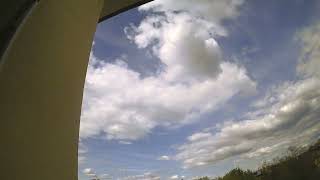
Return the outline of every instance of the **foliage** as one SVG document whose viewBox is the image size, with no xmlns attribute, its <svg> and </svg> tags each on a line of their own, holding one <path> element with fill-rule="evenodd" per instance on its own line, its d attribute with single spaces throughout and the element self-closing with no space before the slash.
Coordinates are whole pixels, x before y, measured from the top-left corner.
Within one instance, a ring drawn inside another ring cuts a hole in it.
<svg viewBox="0 0 320 180">
<path fill-rule="evenodd" d="M 270 165 L 266 163 L 256 171 L 251 171 L 249 170 L 245 171 L 241 169 L 237 168 L 232 170 L 222 177 L 217 178 L 217 180 L 316 180 L 320 179 L 320 140 L 315 144 L 307 149 L 295 148 L 289 148 L 288 155 L 282 158 L 275 159 Z M 197 180 L 211 180 L 207 177 L 204 177 Z"/>
<path fill-rule="evenodd" d="M 235 169 L 234 169 L 227 173 L 224 177 L 220 178 L 217 179 L 220 180 L 255 180 L 256 178 L 256 177 L 253 172 L 249 170 L 245 171 L 242 170 L 238 168 L 237 168 Z"/>
</svg>

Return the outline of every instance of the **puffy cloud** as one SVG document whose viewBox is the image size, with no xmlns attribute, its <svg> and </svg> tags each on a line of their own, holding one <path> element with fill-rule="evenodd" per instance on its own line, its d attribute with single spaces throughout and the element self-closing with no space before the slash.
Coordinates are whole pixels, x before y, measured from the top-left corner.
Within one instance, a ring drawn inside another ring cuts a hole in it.
<svg viewBox="0 0 320 180">
<path fill-rule="evenodd" d="M 177 2 L 167 1 L 155 1 L 142 6 L 140 9 L 150 12 L 162 12 L 162 14 L 157 13 L 147 16 L 137 27 L 132 25 L 131 28 L 126 28 L 125 31 L 128 37 L 140 48 L 150 48 L 166 67 L 164 75 L 163 73 L 164 78 L 170 81 L 176 81 L 202 80 L 216 77 L 221 71 L 220 65 L 223 60 L 220 48 L 215 38 L 222 35 L 227 35 L 226 30 L 220 25 L 222 20 L 234 17 L 238 14 L 237 7 L 242 4 L 242 1 L 236 0 L 226 1 L 181 1 Z"/>
<path fill-rule="evenodd" d="M 167 161 L 171 159 L 169 156 L 165 155 L 161 156 L 157 159 L 159 160 L 163 160 Z"/>
<path fill-rule="evenodd" d="M 215 77 L 221 72 L 220 64 L 222 60 L 222 54 L 219 45 L 213 37 L 214 31 L 214 26 L 213 24 L 198 18 L 195 18 L 185 13 L 171 15 L 167 18 L 159 17 L 148 17 L 137 27 L 133 28 L 133 33 L 127 29 L 126 33 L 131 35 L 127 36 L 134 41 L 138 46 L 144 48 L 150 45 L 154 53 L 166 67 L 166 73 L 162 74 L 165 79 L 172 81 L 179 81 L 183 80 L 186 81 L 194 79 L 199 80 Z"/>
<path fill-rule="evenodd" d="M 216 131 L 208 131 L 198 132 L 188 137 L 187 142 L 178 148 L 178 153 L 175 158 L 184 162 L 185 167 L 190 167 L 214 163 L 231 157 L 250 158 L 254 158 L 271 157 L 275 155 L 279 155 L 285 151 L 291 146 L 307 146 L 320 137 L 320 81 L 318 72 L 319 66 L 319 44 L 314 38 L 320 36 L 319 25 L 305 28 L 300 35 L 303 44 L 302 49 L 302 58 L 298 65 L 299 72 L 303 74 L 297 82 L 286 82 L 278 86 L 272 87 L 265 97 L 254 103 L 255 111 L 247 113 L 244 118 L 234 122 L 227 122 L 214 128 Z"/>
<path fill-rule="evenodd" d="M 167 0 L 162 1 L 160 0 L 143 5 L 138 9 L 152 13 L 142 21 L 138 27 L 132 25 L 131 28 L 126 28 L 125 32 L 129 38 L 140 48 L 150 47 L 155 55 L 159 58 L 166 67 L 166 73 L 163 74 L 164 78 L 170 81 L 195 80 L 201 80 L 216 77 L 221 71 L 220 65 L 223 60 L 221 51 L 219 45 L 216 40 L 216 36 L 224 36 L 228 34 L 221 24 L 222 20 L 235 17 L 239 14 L 238 7 L 243 4 L 243 0 L 227 0 L 223 1 L 217 0 L 205 0 L 201 1 L 189 0 L 182 0 L 178 2 Z"/>
<path fill-rule="evenodd" d="M 143 137 L 149 133 L 154 127 L 159 126 L 171 128 L 193 122 L 202 114 L 214 110 L 238 93 L 246 93 L 255 89 L 255 83 L 246 75 L 246 71 L 242 68 L 230 63 L 221 63 L 221 73 L 215 78 L 211 78 L 204 81 L 193 81 L 189 83 L 179 82 L 173 83 L 163 78 L 162 74 L 145 78 L 141 78 L 139 73 L 127 68 L 123 62 L 118 61 L 117 64 L 103 63 L 91 54 L 91 63 L 89 66 L 86 81 L 83 108 L 81 119 L 80 134 L 82 138 L 105 134 L 108 139 L 131 140 L 135 140 Z"/>
<path fill-rule="evenodd" d="M 201 114 L 215 110 L 221 105 L 237 94 L 255 91 L 255 83 L 248 77 L 245 69 L 235 64 L 227 62 L 223 59 L 219 45 L 215 39 L 216 35 L 226 35 L 225 31 L 219 24 L 222 19 L 229 18 L 236 16 L 236 8 L 241 1 L 232 1 L 210 1 L 192 2 L 202 12 L 209 13 L 213 8 L 217 8 L 217 13 L 222 13 L 219 17 L 215 13 L 216 19 L 209 21 L 207 16 L 200 17 L 196 11 L 191 10 L 190 2 L 180 2 L 176 4 L 177 10 L 165 3 L 172 3 L 168 1 L 156 1 L 146 5 L 140 9 L 147 10 L 153 15 L 147 16 L 137 27 L 133 25 L 125 30 L 128 37 L 140 48 L 145 48 L 153 53 L 164 65 L 157 75 L 143 78 L 139 73 L 127 68 L 126 64 L 119 60 L 115 64 L 105 63 L 91 55 L 86 82 L 80 132 L 81 137 L 89 137 L 104 134 L 108 139 L 129 140 L 134 140 L 142 138 L 158 126 L 170 128 L 193 122 L 198 119 Z M 165 13 L 152 14 L 152 13 L 162 11 Z M 210 8 L 205 11 L 205 7 Z"/>
<path fill-rule="evenodd" d="M 182 1 L 172 6 L 170 1 L 155 1 L 139 8 L 150 13 L 137 27 L 133 25 L 125 29 L 127 36 L 140 48 L 145 48 L 151 51 L 164 65 L 157 75 L 143 78 L 139 73 L 129 69 L 121 59 L 114 64 L 106 63 L 91 55 L 86 81 L 80 131 L 80 138 L 91 137 L 103 134 L 109 139 L 126 140 L 137 140 L 152 132 L 155 127 L 160 126 L 169 128 L 176 127 L 196 121 L 203 114 L 214 110 L 237 94 L 255 91 L 255 83 L 248 77 L 245 69 L 237 65 L 224 61 L 222 53 L 215 37 L 219 35 L 226 35 L 226 31 L 220 25 L 220 21 L 227 18 L 234 18 L 237 14 L 237 7 L 243 2 L 238 0 L 225 1 L 206 1 L 196 2 Z M 201 12 L 206 14 L 199 14 Z"/>
</svg>

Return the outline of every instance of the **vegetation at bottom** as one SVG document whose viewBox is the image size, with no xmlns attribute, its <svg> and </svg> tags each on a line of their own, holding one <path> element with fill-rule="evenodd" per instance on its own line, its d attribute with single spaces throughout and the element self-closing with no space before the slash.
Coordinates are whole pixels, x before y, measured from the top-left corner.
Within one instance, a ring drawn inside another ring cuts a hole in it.
<svg viewBox="0 0 320 180">
<path fill-rule="evenodd" d="M 211 179 L 208 177 L 203 177 L 196 180 L 320 180 L 320 139 L 315 144 L 306 149 L 293 148 L 289 148 L 287 156 L 273 160 L 273 162 L 269 164 L 265 163 L 256 171 L 244 170 L 237 168 L 232 170 L 222 177 Z"/>
</svg>

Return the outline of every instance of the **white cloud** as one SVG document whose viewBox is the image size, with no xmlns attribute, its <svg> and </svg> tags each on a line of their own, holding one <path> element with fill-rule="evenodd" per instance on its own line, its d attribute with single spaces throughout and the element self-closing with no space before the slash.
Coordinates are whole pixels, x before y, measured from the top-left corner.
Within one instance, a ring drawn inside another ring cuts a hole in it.
<svg viewBox="0 0 320 180">
<path fill-rule="evenodd" d="M 182 175 L 181 176 L 179 175 L 173 175 L 168 178 L 171 180 L 178 180 L 183 179 L 186 177 Z"/>
<path fill-rule="evenodd" d="M 179 179 L 179 175 L 173 175 L 169 178 L 172 180 L 176 180 Z"/>
<path fill-rule="evenodd" d="M 180 81 L 182 80 L 187 81 L 191 79 L 201 80 L 217 76 L 221 71 L 220 65 L 222 58 L 220 48 L 218 44 L 211 34 L 214 30 L 213 25 L 206 21 L 193 17 L 188 14 L 175 14 L 165 19 L 162 17 L 148 17 L 137 27 L 132 29 L 135 31 L 130 33 L 129 38 L 133 40 L 138 46 L 144 48 L 151 44 L 154 54 L 166 65 L 166 73 L 162 74 L 164 79 L 171 81 Z M 156 44 L 152 42 L 157 42 Z"/>
<path fill-rule="evenodd" d="M 83 173 L 88 176 L 93 177 L 97 176 L 96 175 L 96 173 L 92 170 L 94 169 L 89 168 L 85 168 L 84 170 L 83 168 Z"/>
<path fill-rule="evenodd" d="M 319 37 L 320 32 L 320 28 L 313 26 L 305 29 L 300 37 L 303 43 L 302 52 L 302 59 L 298 65 L 298 71 L 304 75 L 300 79 L 295 82 L 286 82 L 270 89 L 266 96 L 254 104 L 255 111 L 247 113 L 246 119 L 242 119 L 236 122 L 226 122 L 222 125 L 216 127 L 216 131 L 205 131 L 196 133 L 187 138 L 187 142 L 178 148 L 178 152 L 176 159 L 181 160 L 186 168 L 214 163 L 232 157 L 238 157 L 246 159 L 253 158 L 273 157 L 285 151 L 291 146 L 306 146 L 320 137 L 320 82 L 317 64 L 320 60 L 319 51 L 319 43 L 310 37 Z"/>
<path fill-rule="evenodd" d="M 180 147 L 177 155 L 177 159 L 183 161 L 185 167 L 190 167 L 214 163 L 221 160 L 240 155 L 250 157 L 257 157 L 261 155 L 265 155 L 275 151 L 285 150 L 289 146 L 298 146 L 307 143 L 313 142 L 320 134 L 320 81 L 312 78 L 295 83 L 282 87 L 278 94 L 275 93 L 276 103 L 270 104 L 264 112 L 250 118 L 253 119 L 245 119 L 238 122 L 232 122 L 226 123 L 215 132 L 202 132 L 196 133 L 188 138 L 188 142 Z"/>
<path fill-rule="evenodd" d="M 162 160 L 167 161 L 171 159 L 169 156 L 165 155 L 161 156 L 156 160 Z"/>
<path fill-rule="evenodd" d="M 181 1 L 177 2 L 167 1 L 154 1 L 139 8 L 151 12 L 156 12 L 160 11 L 165 14 L 152 14 L 145 18 L 137 27 L 133 26 L 125 29 L 127 36 L 140 48 L 151 48 L 153 52 L 166 66 L 166 71 L 163 75 L 166 80 L 173 81 L 187 81 L 191 79 L 201 80 L 216 77 L 221 71 L 220 63 L 223 61 L 220 48 L 215 38 L 222 35 L 227 35 L 226 30 L 220 25 L 222 20 L 235 17 L 238 14 L 237 7 L 242 4 L 243 0 L 209 1 Z"/>
<path fill-rule="evenodd" d="M 83 164 L 86 160 L 86 157 L 84 156 L 79 155 L 78 158 L 78 162 L 79 164 Z"/>
<path fill-rule="evenodd" d="M 98 177 L 101 179 L 112 179 L 112 176 L 108 174 L 103 174 Z"/>
<path fill-rule="evenodd" d="M 218 2 L 212 3 L 207 1 L 212 9 L 216 4 L 223 15 L 210 23 L 206 18 L 197 17 L 196 12 L 190 12 L 186 11 L 177 13 L 167 9 L 165 15 L 151 15 L 144 19 L 138 27 L 133 26 L 126 30 L 127 36 L 136 43 L 137 47 L 151 49 L 165 66 L 156 76 L 142 78 L 139 73 L 129 69 L 123 61 L 118 60 L 116 64 L 104 63 L 91 55 L 86 81 L 80 131 L 81 138 L 104 135 L 109 139 L 128 140 L 134 140 L 142 138 L 152 132 L 153 128 L 160 126 L 168 128 L 178 127 L 198 120 L 201 114 L 213 111 L 237 94 L 255 91 L 255 83 L 248 77 L 245 69 L 237 65 L 224 61 L 219 45 L 214 38 L 218 35 L 227 35 L 224 29 L 219 26 L 220 20 L 236 16 L 235 6 L 242 4 L 231 1 L 226 3 Z M 142 8 L 155 12 L 152 3 Z M 187 4 L 182 7 L 192 7 Z M 157 6 L 162 3 L 156 1 Z M 222 7 L 227 9 L 221 11 Z"/>
<path fill-rule="evenodd" d="M 211 136 L 211 133 L 201 132 L 199 133 L 197 133 L 190 136 L 188 138 L 189 141 L 197 141 L 203 139 L 205 139 Z"/>
<path fill-rule="evenodd" d="M 164 79 L 172 81 L 180 81 L 182 80 L 187 81 L 191 79 L 201 80 L 209 78 L 216 77 L 221 71 L 220 64 L 222 60 L 221 50 L 218 44 L 211 34 L 214 34 L 214 29 L 213 24 L 198 18 L 194 18 L 188 14 L 175 14 L 165 19 L 163 18 L 150 17 L 145 19 L 137 28 L 134 28 L 135 33 L 131 33 L 129 37 L 131 39 L 140 47 L 146 47 L 151 44 L 154 54 L 159 57 L 162 62 L 166 65 L 166 73 L 162 74 Z M 155 44 L 151 42 L 158 42 Z"/>
<path fill-rule="evenodd" d="M 214 110 L 238 93 L 250 91 L 255 88 L 255 83 L 250 80 L 244 69 L 229 63 L 221 63 L 222 72 L 215 78 L 208 79 L 204 81 L 194 81 L 187 84 L 182 82 L 172 83 L 164 79 L 161 75 L 154 77 L 140 78 L 139 73 L 131 70 L 122 64 L 111 64 L 105 63 L 96 68 L 96 64 L 90 64 L 88 70 L 84 95 L 84 99 L 80 131 L 81 138 L 95 136 L 104 133 L 108 139 L 131 140 L 135 140 L 141 138 L 150 133 L 153 128 L 157 126 L 170 127 L 183 125 L 195 121 L 203 113 Z M 97 62 L 95 57 L 91 55 L 91 62 Z"/>
<path fill-rule="evenodd" d="M 107 178 L 111 178 L 113 177 L 108 174 L 105 174 L 97 175 L 95 171 L 91 168 L 86 168 L 84 169 L 83 169 L 82 173 L 89 177 L 91 179 L 102 179 Z"/>
<path fill-rule="evenodd" d="M 85 146 L 84 145 L 81 141 L 80 139 L 78 150 L 78 162 L 79 164 L 83 164 L 86 160 L 86 156 L 85 155 L 88 151 L 87 147 Z"/>
<path fill-rule="evenodd" d="M 121 179 L 128 180 L 160 180 L 160 176 L 154 174 L 150 172 L 146 173 L 145 173 L 141 175 L 128 176 L 128 177 L 123 178 Z"/>
<path fill-rule="evenodd" d="M 243 5 L 244 0 L 201 0 L 202 1 L 196 0 L 181 0 L 177 1 L 167 0 L 156 0 L 152 2 L 139 7 L 140 10 L 151 10 L 157 12 L 179 12 L 183 11 L 192 14 L 193 16 L 205 18 L 213 22 L 218 23 L 223 19 L 236 17 L 239 13 L 238 8 L 242 3 Z"/>
<path fill-rule="evenodd" d="M 320 23 L 319 23 L 307 28 L 300 32 L 298 37 L 301 41 L 303 46 L 300 61 L 300 63 L 298 67 L 298 71 L 303 74 L 309 76 L 315 76 L 320 77 Z"/>
</svg>

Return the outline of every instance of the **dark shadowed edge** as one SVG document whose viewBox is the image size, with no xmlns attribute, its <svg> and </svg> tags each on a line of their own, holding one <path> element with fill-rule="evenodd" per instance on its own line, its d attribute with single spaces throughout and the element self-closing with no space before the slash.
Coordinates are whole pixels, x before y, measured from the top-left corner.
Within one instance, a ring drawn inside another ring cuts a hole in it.
<svg viewBox="0 0 320 180">
<path fill-rule="evenodd" d="M 103 21 L 115 16 L 119 14 L 129 10 L 137 7 L 152 1 L 154 0 L 142 0 L 138 2 L 125 7 L 118 10 L 112 13 L 102 17 L 99 19 L 98 23 L 103 22 Z"/>
</svg>

